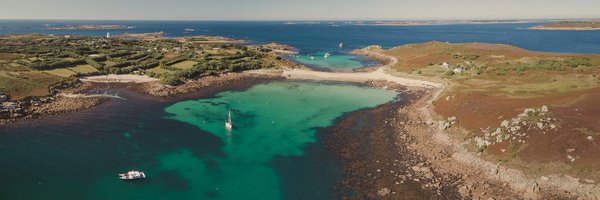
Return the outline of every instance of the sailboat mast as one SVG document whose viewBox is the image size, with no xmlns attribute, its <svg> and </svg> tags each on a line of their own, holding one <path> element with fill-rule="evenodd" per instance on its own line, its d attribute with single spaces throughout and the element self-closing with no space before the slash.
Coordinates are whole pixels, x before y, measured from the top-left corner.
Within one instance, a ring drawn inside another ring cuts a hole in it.
<svg viewBox="0 0 600 200">
<path fill-rule="evenodd" d="M 231 112 L 229 109 L 228 117 L 228 121 L 230 124 L 232 120 L 231 119 Z"/>
</svg>

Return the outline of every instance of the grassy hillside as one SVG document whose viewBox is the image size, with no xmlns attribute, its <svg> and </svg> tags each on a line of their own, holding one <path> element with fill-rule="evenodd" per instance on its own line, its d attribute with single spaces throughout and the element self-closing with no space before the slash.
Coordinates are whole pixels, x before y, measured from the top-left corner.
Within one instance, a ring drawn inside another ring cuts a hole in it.
<svg viewBox="0 0 600 200">
<path fill-rule="evenodd" d="M 600 181 L 600 173 L 594 170 L 600 167 L 600 148 L 595 141 L 600 139 L 600 104 L 596 103 L 600 95 L 600 55 L 543 53 L 531 51 L 508 45 L 475 43 L 463 43 L 457 44 L 437 42 L 406 45 L 387 50 L 371 47 L 371 49 L 397 58 L 399 62 L 391 69 L 397 73 L 448 82 L 451 86 L 434 104 L 436 112 L 444 118 L 455 116 L 461 128 L 451 127 L 448 131 L 456 133 L 471 145 L 473 149 L 492 160 L 516 166 L 533 173 L 542 174 L 550 172 L 570 173 Z"/>
<path fill-rule="evenodd" d="M 600 87 L 600 80 L 597 76 L 600 72 L 600 55 L 556 54 L 535 52 L 508 45 L 476 43 L 469 43 L 457 44 L 438 42 L 407 45 L 385 51 L 385 53 L 399 58 L 399 63 L 392 68 L 402 72 L 446 79 L 450 80 L 463 86 L 462 90 L 470 90 L 484 92 L 496 95 L 504 95 L 522 97 L 545 95 L 552 95 Z"/>
</svg>

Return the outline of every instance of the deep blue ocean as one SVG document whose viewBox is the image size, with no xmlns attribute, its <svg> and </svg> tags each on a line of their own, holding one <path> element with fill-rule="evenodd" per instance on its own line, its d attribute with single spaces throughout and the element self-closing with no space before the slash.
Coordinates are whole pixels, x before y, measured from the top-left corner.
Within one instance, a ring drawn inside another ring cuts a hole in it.
<svg viewBox="0 0 600 200">
<path fill-rule="evenodd" d="M 276 21 L 266 22 L 203 21 L 95 21 L 55 20 L 0 20 L 0 34 L 36 33 L 53 34 L 72 34 L 98 36 L 105 36 L 108 31 L 112 35 L 124 33 L 139 33 L 163 31 L 170 37 L 198 35 L 218 35 L 249 40 L 256 44 L 276 42 L 295 46 L 303 54 L 308 54 L 326 51 L 342 53 L 346 53 L 354 49 L 376 44 L 389 48 L 399 45 L 432 41 L 457 42 L 481 42 L 509 44 L 532 50 L 550 52 L 577 53 L 591 53 L 600 54 L 600 31 L 566 31 L 528 30 L 528 28 L 542 23 L 502 24 L 466 24 L 411 26 L 384 26 L 368 25 L 372 22 L 280 22 Z M 130 29 L 110 30 L 49 30 L 48 27 L 61 27 L 69 25 L 83 25 L 86 24 L 109 25 L 122 25 L 131 27 Z M 184 28 L 194 28 L 194 32 L 184 34 Z M 338 43 L 344 42 L 347 48 L 339 49 Z"/>
</svg>

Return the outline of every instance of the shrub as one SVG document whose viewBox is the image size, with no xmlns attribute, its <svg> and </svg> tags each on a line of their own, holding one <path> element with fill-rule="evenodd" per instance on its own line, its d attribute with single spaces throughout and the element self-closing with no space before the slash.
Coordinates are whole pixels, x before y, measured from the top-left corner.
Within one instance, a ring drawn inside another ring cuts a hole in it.
<svg viewBox="0 0 600 200">
<path fill-rule="evenodd" d="M 516 70 L 519 74 L 523 74 L 524 72 L 528 70 L 529 66 L 525 64 L 523 64 L 519 66 L 516 68 Z"/>
<path fill-rule="evenodd" d="M 162 84 L 174 86 L 179 85 L 183 83 L 183 81 L 177 77 L 173 75 L 165 75 L 160 78 L 160 81 Z"/>
<path fill-rule="evenodd" d="M 464 59 L 469 60 L 475 60 L 480 57 L 478 54 L 467 54 L 463 56 Z"/>
<path fill-rule="evenodd" d="M 69 67 L 77 65 L 86 63 L 85 60 L 81 59 L 77 59 L 72 61 L 65 60 L 61 60 L 52 62 L 53 61 L 35 62 L 30 64 L 31 69 L 42 70 L 48 70 L 60 68 Z"/>
<path fill-rule="evenodd" d="M 455 74 L 454 71 L 448 71 L 444 73 L 444 76 L 453 76 Z"/>
</svg>

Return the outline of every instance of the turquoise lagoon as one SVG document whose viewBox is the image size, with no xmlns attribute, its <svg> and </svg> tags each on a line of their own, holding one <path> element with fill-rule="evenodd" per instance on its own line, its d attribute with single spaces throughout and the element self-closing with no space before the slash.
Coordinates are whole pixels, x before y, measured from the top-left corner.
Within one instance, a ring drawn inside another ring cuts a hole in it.
<svg viewBox="0 0 600 200">
<path fill-rule="evenodd" d="M 382 90 L 346 85 L 338 85 L 319 83 L 297 82 L 276 82 L 257 86 L 243 92 L 225 92 L 218 95 L 214 98 L 186 101 L 175 104 L 167 108 L 167 112 L 173 114 L 172 119 L 188 123 L 214 134 L 226 143 L 223 149 L 225 156 L 211 158 L 222 167 L 217 170 L 211 170 L 202 165 L 204 158 L 182 157 L 186 162 L 180 162 L 182 158 L 179 153 L 172 155 L 165 155 L 163 159 L 165 163 L 177 163 L 168 166 L 177 170 L 182 174 L 194 172 L 185 177 L 191 180 L 194 188 L 204 189 L 218 187 L 220 199 L 282 199 L 279 174 L 268 164 L 276 156 L 303 156 L 303 150 L 307 145 L 316 141 L 316 129 L 330 126 L 336 118 L 341 116 L 345 113 L 364 108 L 371 107 L 393 100 L 397 94 Z M 233 130 L 227 130 L 223 127 L 228 110 L 232 111 Z M 194 163 L 193 167 L 185 163 Z"/>
</svg>

